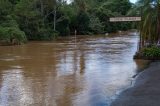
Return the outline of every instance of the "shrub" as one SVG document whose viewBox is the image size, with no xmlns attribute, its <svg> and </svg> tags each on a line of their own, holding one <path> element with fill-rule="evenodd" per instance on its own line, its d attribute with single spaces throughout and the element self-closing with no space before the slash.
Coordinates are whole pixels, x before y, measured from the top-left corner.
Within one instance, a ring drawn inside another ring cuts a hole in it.
<svg viewBox="0 0 160 106">
<path fill-rule="evenodd" d="M 36 39 L 34 40 L 51 40 L 55 39 L 58 35 L 58 32 L 54 31 L 53 30 L 49 28 L 47 29 L 41 28 L 38 33 L 38 35 Z"/>
<path fill-rule="evenodd" d="M 4 45 L 12 45 L 25 43 L 27 40 L 27 39 L 24 32 L 19 29 L 20 28 L 12 27 L 0 27 L 0 43 Z"/>
<path fill-rule="evenodd" d="M 160 48 L 154 45 L 153 46 L 146 48 L 145 47 L 142 51 L 143 56 L 150 57 L 160 57 Z"/>
<path fill-rule="evenodd" d="M 68 17 L 64 17 L 60 22 L 58 22 L 56 26 L 57 26 L 56 29 L 60 34 L 61 36 L 65 36 L 70 34 L 69 23 L 69 18 Z"/>
</svg>

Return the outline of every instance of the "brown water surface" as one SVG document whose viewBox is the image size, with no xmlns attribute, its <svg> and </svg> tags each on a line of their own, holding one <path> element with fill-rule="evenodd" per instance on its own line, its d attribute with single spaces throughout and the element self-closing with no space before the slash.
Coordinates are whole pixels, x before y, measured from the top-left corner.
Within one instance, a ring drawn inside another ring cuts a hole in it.
<svg viewBox="0 0 160 106">
<path fill-rule="evenodd" d="M 137 73 L 138 64 L 143 65 L 143 62 L 139 62 L 136 64 L 132 58 L 137 49 L 138 36 L 130 34 L 121 36 L 119 35 L 111 37 L 97 36 L 78 36 L 76 44 L 75 43 L 75 38 L 71 37 L 61 38 L 53 42 L 31 42 L 25 45 L 19 46 L 0 46 L 0 106 L 107 106 L 114 99 L 118 92 L 131 85 L 132 76 Z"/>
</svg>

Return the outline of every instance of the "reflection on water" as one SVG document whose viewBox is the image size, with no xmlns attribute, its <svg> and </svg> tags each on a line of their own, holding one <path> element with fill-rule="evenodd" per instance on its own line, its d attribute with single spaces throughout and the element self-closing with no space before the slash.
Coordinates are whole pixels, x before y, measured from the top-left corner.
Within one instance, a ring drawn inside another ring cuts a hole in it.
<svg viewBox="0 0 160 106">
<path fill-rule="evenodd" d="M 77 40 L 76 46 L 75 47 L 74 37 L 69 37 L 65 38 L 52 42 L 32 42 L 25 45 L 20 46 L 4 47 L 0 47 L 0 106 L 63 106 L 106 106 L 110 103 L 117 93 L 119 91 L 131 85 L 131 77 L 136 74 L 136 70 L 140 67 L 139 63 L 143 65 L 144 62 L 140 62 L 136 65 L 132 58 L 137 48 L 138 36 L 127 35 L 121 36 L 117 36 L 111 37 L 103 37 L 79 36 Z"/>
</svg>

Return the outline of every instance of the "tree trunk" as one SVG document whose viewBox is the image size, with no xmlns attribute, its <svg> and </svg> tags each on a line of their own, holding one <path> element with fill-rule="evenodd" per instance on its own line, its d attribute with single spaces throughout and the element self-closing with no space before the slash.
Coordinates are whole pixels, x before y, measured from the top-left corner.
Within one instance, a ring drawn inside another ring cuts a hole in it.
<svg viewBox="0 0 160 106">
<path fill-rule="evenodd" d="M 40 0 L 41 8 L 41 16 L 45 15 L 44 14 L 44 5 L 43 0 Z"/>
<path fill-rule="evenodd" d="M 54 9 L 54 31 L 56 31 L 56 6 Z"/>
</svg>

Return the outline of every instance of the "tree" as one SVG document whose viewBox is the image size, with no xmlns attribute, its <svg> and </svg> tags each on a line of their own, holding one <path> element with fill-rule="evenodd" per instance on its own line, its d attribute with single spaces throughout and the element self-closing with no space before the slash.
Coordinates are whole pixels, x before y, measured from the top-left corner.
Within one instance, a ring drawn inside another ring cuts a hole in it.
<svg viewBox="0 0 160 106">
<path fill-rule="evenodd" d="M 90 18 L 90 22 L 89 27 L 91 31 L 92 32 L 96 34 L 99 34 L 103 32 L 104 30 L 104 26 L 102 22 L 100 22 L 99 18 L 94 15 L 91 15 Z"/>
<path fill-rule="evenodd" d="M 136 4 L 136 9 L 135 7 L 134 11 L 139 11 L 140 9 L 141 13 L 142 20 L 139 29 L 140 27 L 141 40 L 140 47 L 146 46 L 144 45 L 147 43 L 153 44 L 157 44 L 158 41 L 159 43 L 160 37 L 160 5 L 159 0 L 139 0 Z"/>
</svg>

